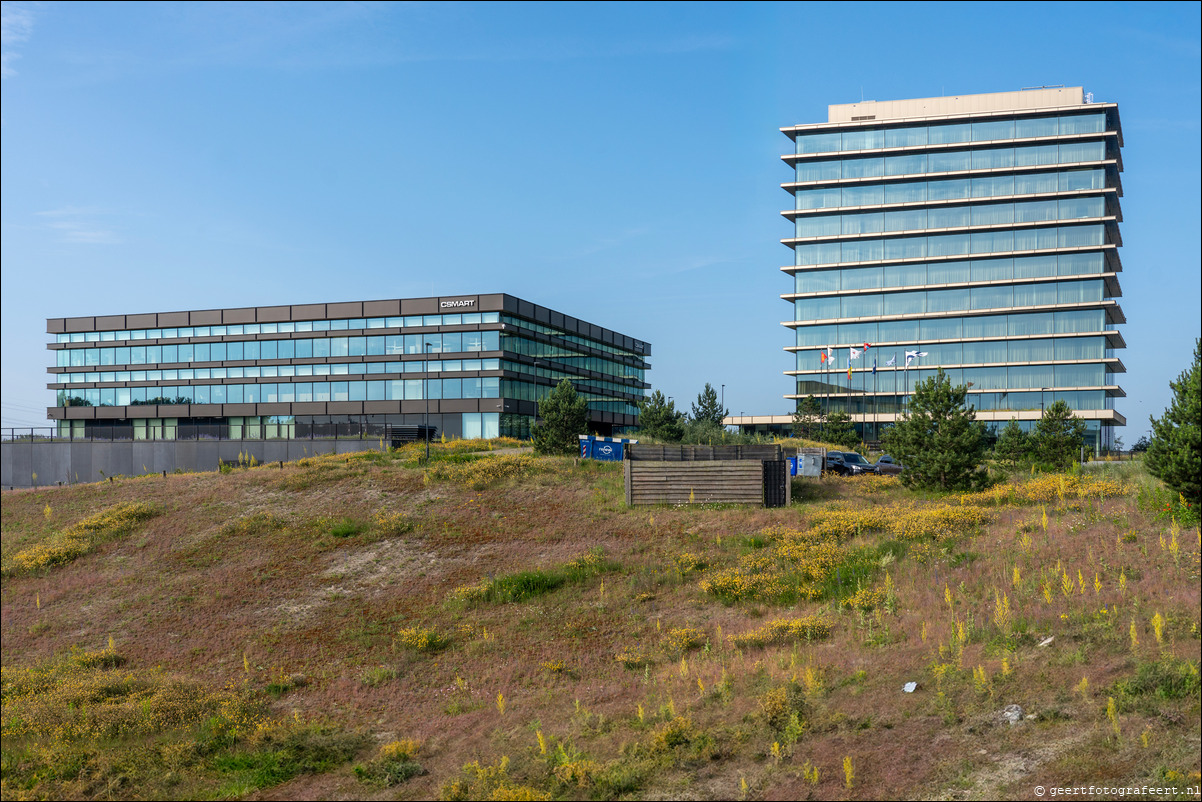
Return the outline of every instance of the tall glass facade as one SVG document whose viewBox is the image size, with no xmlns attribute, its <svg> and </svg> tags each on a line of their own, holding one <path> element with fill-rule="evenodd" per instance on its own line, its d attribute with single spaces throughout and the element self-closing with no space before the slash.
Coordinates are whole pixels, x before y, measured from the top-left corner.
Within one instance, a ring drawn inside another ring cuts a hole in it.
<svg viewBox="0 0 1202 802">
<path fill-rule="evenodd" d="M 284 437 L 337 430 L 338 425 L 418 425 L 426 422 L 452 437 L 528 436 L 540 399 L 565 377 L 588 399 L 593 429 L 606 434 L 637 424 L 637 405 L 647 387 L 649 344 L 510 296 L 474 296 L 48 320 L 54 355 L 50 388 L 56 392 L 56 406 L 47 412 L 64 434 L 108 431 L 119 437 L 166 439 L 206 435 L 221 437 Z"/>
<path fill-rule="evenodd" d="M 1111 445 L 1114 426 L 1126 423 L 1113 404 L 1123 394 L 1116 376 L 1125 370 L 1117 354 L 1125 345 L 1117 326 L 1125 322 L 1119 302 L 1122 137 L 1117 105 L 1087 102 L 1081 89 L 1062 89 L 831 106 L 829 122 L 782 129 L 794 146 L 782 158 L 793 169 L 793 180 L 782 185 L 794 202 L 782 214 L 793 222 L 793 236 L 781 241 L 793 251 L 791 291 L 781 296 L 793 307 L 787 326 L 795 329 L 792 400 L 814 395 L 826 410 L 848 412 L 867 441 L 878 439 L 881 427 L 897 419 L 915 385 L 942 368 L 956 384 L 966 384 L 979 418 L 995 429 L 1013 418 L 1029 429 L 1047 404 L 1064 399 L 1086 422 L 1091 447 Z"/>
</svg>

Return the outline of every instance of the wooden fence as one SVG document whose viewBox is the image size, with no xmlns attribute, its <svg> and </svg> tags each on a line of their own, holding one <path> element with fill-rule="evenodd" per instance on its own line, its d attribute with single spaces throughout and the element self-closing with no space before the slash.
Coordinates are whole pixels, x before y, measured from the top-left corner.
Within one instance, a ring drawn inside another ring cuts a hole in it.
<svg viewBox="0 0 1202 802">
<path fill-rule="evenodd" d="M 760 505 L 764 504 L 765 482 L 764 461 L 759 459 L 725 459 L 682 462 L 665 460 L 628 459 L 624 461 L 626 504 L 630 506 L 657 504 L 722 503 L 734 503 Z"/>
</svg>

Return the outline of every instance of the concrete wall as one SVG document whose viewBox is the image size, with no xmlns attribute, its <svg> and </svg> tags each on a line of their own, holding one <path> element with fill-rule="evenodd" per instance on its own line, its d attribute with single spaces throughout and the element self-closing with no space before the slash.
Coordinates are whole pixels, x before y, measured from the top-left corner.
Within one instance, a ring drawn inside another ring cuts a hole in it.
<svg viewBox="0 0 1202 802">
<path fill-rule="evenodd" d="M 248 459 L 252 456 L 260 463 L 291 461 L 318 454 L 347 453 L 378 449 L 380 440 L 261 440 L 78 442 L 25 442 L 13 441 L 0 443 L 0 485 L 5 489 L 102 481 L 109 476 L 134 476 L 150 473 L 172 472 L 178 469 L 189 472 L 218 470 L 219 461 L 236 462 L 241 454 Z"/>
<path fill-rule="evenodd" d="M 857 103 L 828 105 L 828 123 L 849 122 L 865 119 L 885 120 L 945 116 L 961 114 L 973 114 L 1082 106 L 1085 102 L 1083 87 L 1055 87 L 1007 92 L 883 101 L 868 100 Z"/>
</svg>

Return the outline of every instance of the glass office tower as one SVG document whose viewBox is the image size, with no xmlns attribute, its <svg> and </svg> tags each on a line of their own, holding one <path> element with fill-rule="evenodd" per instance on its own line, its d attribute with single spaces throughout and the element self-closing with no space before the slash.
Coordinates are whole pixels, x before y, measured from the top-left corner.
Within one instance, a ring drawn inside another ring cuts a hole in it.
<svg viewBox="0 0 1202 802">
<path fill-rule="evenodd" d="M 54 357 L 49 388 L 57 392 L 56 406 L 47 410 L 62 436 L 111 439 L 277 438 L 382 433 L 385 426 L 430 426 L 448 437 L 527 437 L 537 414 L 537 402 L 565 377 L 588 399 L 591 430 L 606 436 L 637 425 L 637 406 L 645 390 L 650 344 L 506 294 L 481 295 L 48 319 Z"/>
<path fill-rule="evenodd" d="M 1115 376 L 1125 371 L 1117 353 L 1126 346 L 1117 327 L 1125 321 L 1119 302 L 1122 136 L 1117 105 L 1088 99 L 1080 88 L 1059 87 L 1003 93 L 829 106 L 828 122 L 782 128 L 795 147 L 782 157 L 795 171 L 795 179 L 781 186 L 792 195 L 793 236 L 781 241 L 792 250 L 792 291 L 781 296 L 794 307 L 788 326 L 796 331 L 793 400 L 813 395 L 826 410 L 849 412 L 865 440 L 878 440 L 880 429 L 897 418 L 914 386 L 942 368 L 956 385 L 966 385 L 978 418 L 995 431 L 1012 418 L 1029 430 L 1051 402 L 1063 399 L 1086 423 L 1090 448 L 1108 447 L 1124 419 L 1114 408 L 1115 398 L 1124 396 Z"/>
</svg>

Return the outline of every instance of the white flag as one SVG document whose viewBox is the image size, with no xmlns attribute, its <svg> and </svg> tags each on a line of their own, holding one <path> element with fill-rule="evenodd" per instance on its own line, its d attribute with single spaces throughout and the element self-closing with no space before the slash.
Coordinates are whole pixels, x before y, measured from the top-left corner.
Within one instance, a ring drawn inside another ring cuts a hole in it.
<svg viewBox="0 0 1202 802">
<path fill-rule="evenodd" d="M 895 364 L 896 359 L 896 355 L 895 355 L 889 359 L 886 363 L 886 366 L 894 366 Z"/>
<path fill-rule="evenodd" d="M 862 350 L 853 347 L 849 349 L 850 351 L 850 359 L 855 360 L 859 358 L 863 352 Z"/>
<path fill-rule="evenodd" d="M 913 360 L 913 359 L 927 356 L 927 352 L 913 351 L 905 351 L 906 364 L 907 368 Z"/>
</svg>

